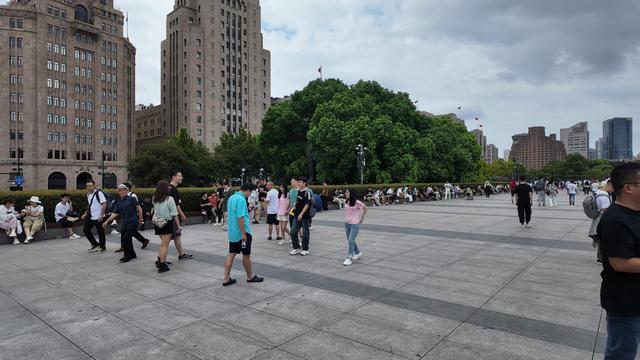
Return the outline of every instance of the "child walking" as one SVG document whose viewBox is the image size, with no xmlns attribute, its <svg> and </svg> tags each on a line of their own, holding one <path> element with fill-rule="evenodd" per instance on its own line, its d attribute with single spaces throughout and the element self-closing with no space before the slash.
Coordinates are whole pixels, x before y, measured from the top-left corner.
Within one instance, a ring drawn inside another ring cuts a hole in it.
<svg viewBox="0 0 640 360">
<path fill-rule="evenodd" d="M 368 209 L 362 202 L 358 200 L 358 196 L 357 191 L 353 189 L 348 189 L 345 194 L 345 227 L 348 244 L 348 255 L 346 259 L 343 263 L 344 266 L 350 266 L 354 260 L 358 260 L 362 255 L 356 243 L 356 239 L 359 231 L 360 225 L 363 221 Z"/>
</svg>

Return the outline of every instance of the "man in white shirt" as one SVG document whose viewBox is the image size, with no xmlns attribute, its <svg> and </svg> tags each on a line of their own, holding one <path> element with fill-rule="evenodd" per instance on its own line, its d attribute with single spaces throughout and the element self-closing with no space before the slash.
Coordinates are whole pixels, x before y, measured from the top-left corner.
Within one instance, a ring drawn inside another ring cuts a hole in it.
<svg viewBox="0 0 640 360">
<path fill-rule="evenodd" d="M 69 194 L 61 194 L 61 201 L 56 205 L 54 213 L 56 222 L 60 224 L 68 231 L 70 239 L 77 239 L 81 237 L 73 232 L 73 223 L 79 219 L 68 216 L 73 209 Z"/>
<path fill-rule="evenodd" d="M 444 188 L 445 192 L 444 200 L 446 200 L 451 199 L 451 195 L 452 189 L 453 187 L 451 183 L 448 182 L 444 184 Z"/>
<path fill-rule="evenodd" d="M 88 206 L 86 212 L 80 217 L 85 221 L 85 225 L 83 231 L 92 246 L 89 252 L 98 252 L 98 253 L 106 251 L 106 239 L 104 229 L 101 225 L 103 221 L 107 205 L 107 200 L 103 192 L 97 189 L 96 189 L 94 180 L 89 180 L 86 184 Z M 95 227 L 99 237 L 99 243 L 96 241 L 91 229 Z"/>
<path fill-rule="evenodd" d="M 575 205 L 575 201 L 577 188 L 576 184 L 575 184 L 571 181 L 569 181 L 566 186 L 567 192 L 569 196 L 569 199 L 570 205 Z"/>
<path fill-rule="evenodd" d="M 283 240 L 280 231 L 279 222 L 277 218 L 279 201 L 279 191 L 275 189 L 272 182 L 267 182 L 266 186 L 268 191 L 265 201 L 267 202 L 267 214 L 268 234 L 269 232 L 268 240 L 273 240 L 272 235 L 272 229 L 275 224 L 277 239 L 275 240 Z"/>
</svg>

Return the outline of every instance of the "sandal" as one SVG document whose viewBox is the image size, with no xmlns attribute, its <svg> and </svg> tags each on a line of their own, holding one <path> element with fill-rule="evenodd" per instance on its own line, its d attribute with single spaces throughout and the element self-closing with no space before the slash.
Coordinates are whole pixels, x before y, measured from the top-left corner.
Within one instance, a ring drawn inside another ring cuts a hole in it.
<svg viewBox="0 0 640 360">
<path fill-rule="evenodd" d="M 247 280 L 248 283 L 259 283 L 264 281 L 264 278 L 258 276 L 254 274 L 254 277 L 250 279 Z"/>
<path fill-rule="evenodd" d="M 237 281 L 234 279 L 230 279 L 229 281 L 225 282 L 223 282 L 222 286 L 227 286 L 235 284 Z"/>
</svg>

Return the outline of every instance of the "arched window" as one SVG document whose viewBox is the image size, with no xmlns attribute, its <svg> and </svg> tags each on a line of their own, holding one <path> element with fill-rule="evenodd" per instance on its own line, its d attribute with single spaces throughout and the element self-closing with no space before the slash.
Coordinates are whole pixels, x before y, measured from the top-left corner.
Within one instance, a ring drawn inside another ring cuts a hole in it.
<svg viewBox="0 0 640 360">
<path fill-rule="evenodd" d="M 75 19 L 83 22 L 88 23 L 89 17 L 88 11 L 84 6 L 80 5 L 76 5 L 75 10 Z"/>
<path fill-rule="evenodd" d="M 54 172 L 49 175 L 48 180 L 48 189 L 51 190 L 62 190 L 66 189 L 66 177 L 63 173 L 59 172 Z"/>
<path fill-rule="evenodd" d="M 82 172 L 78 174 L 76 181 L 76 189 L 85 189 L 86 185 L 88 181 L 93 179 L 91 174 L 90 174 L 86 172 Z"/>
</svg>

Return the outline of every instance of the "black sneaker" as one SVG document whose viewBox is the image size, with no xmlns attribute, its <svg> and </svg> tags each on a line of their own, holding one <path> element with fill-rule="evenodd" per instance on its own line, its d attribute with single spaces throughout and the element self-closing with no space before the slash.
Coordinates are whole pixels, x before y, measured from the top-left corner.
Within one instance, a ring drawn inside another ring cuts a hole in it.
<svg viewBox="0 0 640 360">
<path fill-rule="evenodd" d="M 150 242 L 150 240 L 149 239 L 145 239 L 145 240 L 142 246 L 141 245 L 141 249 L 145 249 L 148 245 Z"/>
<path fill-rule="evenodd" d="M 273 239 L 270 235 L 268 238 L 269 241 L 273 240 Z"/>
<path fill-rule="evenodd" d="M 185 253 L 184 254 L 179 256 L 179 260 L 185 260 L 192 259 L 194 255 Z"/>
<path fill-rule="evenodd" d="M 128 262 L 134 258 L 124 257 L 122 257 L 119 261 L 120 263 L 124 263 Z"/>
<path fill-rule="evenodd" d="M 159 259 L 157 260 L 156 260 L 155 264 L 156 268 L 159 268 L 160 263 Z M 166 261 L 165 263 L 168 265 L 172 265 L 172 262 Z"/>
<path fill-rule="evenodd" d="M 158 273 L 163 273 L 169 271 L 170 271 L 170 269 L 167 264 L 166 262 L 164 263 L 160 263 L 158 267 Z"/>
<path fill-rule="evenodd" d="M 276 240 L 283 240 L 283 238 L 281 237 L 277 237 Z"/>
</svg>

